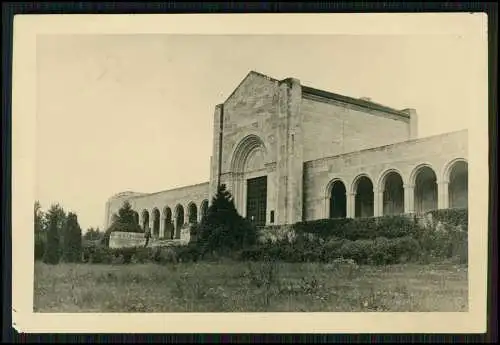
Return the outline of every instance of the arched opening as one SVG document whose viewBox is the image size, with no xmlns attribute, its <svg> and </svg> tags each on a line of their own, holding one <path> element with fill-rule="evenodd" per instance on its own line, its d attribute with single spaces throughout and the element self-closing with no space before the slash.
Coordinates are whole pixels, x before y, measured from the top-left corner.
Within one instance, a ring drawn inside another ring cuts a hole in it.
<svg viewBox="0 0 500 345">
<path fill-rule="evenodd" d="M 197 222 L 197 208 L 196 204 L 192 202 L 188 206 L 188 222 L 191 224 L 196 224 Z"/>
<path fill-rule="evenodd" d="M 468 208 L 468 166 L 467 162 L 463 161 L 459 161 L 454 163 L 450 170 L 448 190 L 449 204 L 449 208 Z"/>
<path fill-rule="evenodd" d="M 404 213 L 404 191 L 403 180 L 401 176 L 398 172 L 392 171 L 385 176 L 382 186 L 383 186 L 383 215 L 396 215 Z"/>
<path fill-rule="evenodd" d="M 202 219 L 207 216 L 208 210 L 208 200 L 203 200 L 200 206 L 200 211 Z"/>
<path fill-rule="evenodd" d="M 235 206 L 239 213 L 243 215 L 257 225 L 265 225 L 267 216 L 267 184 L 268 178 L 265 164 L 267 160 L 267 150 L 263 142 L 258 136 L 252 134 L 243 138 L 236 147 L 232 155 L 230 166 L 233 173 L 233 180 L 232 193 Z"/>
<path fill-rule="evenodd" d="M 152 235 L 156 238 L 160 237 L 159 236 L 160 224 L 160 212 L 156 207 L 153 211 L 153 224 Z"/>
<path fill-rule="evenodd" d="M 144 232 L 148 230 L 149 228 L 149 212 L 146 210 L 144 210 L 142 214 L 142 228 Z"/>
<path fill-rule="evenodd" d="M 345 218 L 347 213 L 346 190 L 344 183 L 339 180 L 335 180 L 331 186 L 329 201 L 329 218 Z"/>
<path fill-rule="evenodd" d="M 374 213 L 374 201 L 373 184 L 371 180 L 366 176 L 362 176 L 355 182 L 355 217 L 357 218 L 372 217 Z"/>
<path fill-rule="evenodd" d="M 134 211 L 133 214 L 134 218 L 134 222 L 138 225 L 139 225 L 139 215 L 137 211 Z"/>
<path fill-rule="evenodd" d="M 415 179 L 414 199 L 415 211 L 418 213 L 423 213 L 428 211 L 437 209 L 438 196 L 437 185 L 437 178 L 435 173 L 433 169 L 427 166 L 424 166 L 419 169 L 416 174 Z"/>
<path fill-rule="evenodd" d="M 184 209 L 182 205 L 178 204 L 176 207 L 175 214 L 176 225 L 175 232 L 175 238 L 180 238 L 180 233 L 182 228 L 184 224 Z"/>
<path fill-rule="evenodd" d="M 172 220 L 172 212 L 170 208 L 169 207 L 165 207 L 164 212 L 164 234 L 165 238 L 172 239 L 174 238 L 174 228 Z"/>
</svg>

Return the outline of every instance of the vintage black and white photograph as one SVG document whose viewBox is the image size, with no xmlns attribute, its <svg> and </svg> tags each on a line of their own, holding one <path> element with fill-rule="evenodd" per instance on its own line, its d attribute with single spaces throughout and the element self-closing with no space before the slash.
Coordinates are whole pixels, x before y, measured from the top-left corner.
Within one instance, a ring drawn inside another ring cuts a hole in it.
<svg viewBox="0 0 500 345">
<path fill-rule="evenodd" d="M 339 313 L 467 313 L 471 311 L 471 231 L 486 237 L 488 229 L 473 225 L 469 212 L 473 182 L 468 173 L 487 183 L 487 165 L 480 166 L 485 148 L 475 149 L 471 132 L 483 131 L 487 118 L 487 82 L 486 35 L 479 19 L 473 29 L 466 32 L 453 24 L 441 33 L 384 34 L 376 32 L 327 34 L 106 32 L 43 32 L 36 35 L 33 118 L 34 216 L 33 248 L 23 247 L 24 256 L 33 258 L 33 313 L 229 313 Z M 476 207 L 487 199 L 480 195 Z"/>
</svg>

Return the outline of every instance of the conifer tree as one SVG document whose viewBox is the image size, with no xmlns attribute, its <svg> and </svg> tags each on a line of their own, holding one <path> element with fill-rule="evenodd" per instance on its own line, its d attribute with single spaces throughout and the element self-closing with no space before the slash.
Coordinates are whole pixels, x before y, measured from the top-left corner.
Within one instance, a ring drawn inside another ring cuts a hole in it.
<svg viewBox="0 0 500 345">
<path fill-rule="evenodd" d="M 111 232 L 115 231 L 126 232 L 144 232 L 140 225 L 136 223 L 135 215 L 135 211 L 132 209 L 131 205 L 128 201 L 124 201 L 123 206 L 119 209 L 118 213 L 113 215 L 113 220 L 111 226 L 107 229 L 103 238 L 105 245 L 109 245 L 109 239 Z"/>
<path fill-rule="evenodd" d="M 199 241 L 204 250 L 217 251 L 224 253 L 250 245 L 255 243 L 257 238 L 257 232 L 255 227 L 238 213 L 231 194 L 223 183 L 218 189 L 216 194 L 213 198 L 206 215 L 202 220 L 199 227 Z"/>
<path fill-rule="evenodd" d="M 79 262 L 81 258 L 82 248 L 82 233 L 81 228 L 78 223 L 77 215 L 70 212 L 68 215 L 64 225 L 63 236 L 63 260 L 66 262 Z"/>
<path fill-rule="evenodd" d="M 45 226 L 44 221 L 45 215 L 41 208 L 39 201 L 35 201 L 34 210 L 34 254 L 35 260 L 43 259 L 45 248 Z"/>
<path fill-rule="evenodd" d="M 60 242 L 59 229 L 58 227 L 59 221 L 57 213 L 49 211 L 47 215 L 48 225 L 46 240 L 45 251 L 43 259 L 45 263 L 54 265 L 58 263 L 60 258 Z"/>
</svg>

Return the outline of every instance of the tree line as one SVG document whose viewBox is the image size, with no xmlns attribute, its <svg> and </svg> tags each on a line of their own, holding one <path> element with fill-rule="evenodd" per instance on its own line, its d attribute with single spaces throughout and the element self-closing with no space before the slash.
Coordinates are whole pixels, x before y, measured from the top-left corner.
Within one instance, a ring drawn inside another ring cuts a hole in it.
<svg viewBox="0 0 500 345">
<path fill-rule="evenodd" d="M 45 213 L 42 209 L 40 203 L 35 201 L 35 260 L 41 260 L 48 264 L 56 264 L 60 262 L 81 262 L 85 251 L 94 248 L 104 248 L 109 247 L 109 239 L 112 232 L 135 232 L 140 233 L 146 230 L 145 237 L 149 239 L 149 229 L 144 229 L 135 221 L 135 213 L 129 202 L 125 201 L 117 213 L 113 214 L 111 225 L 102 232 L 97 228 L 89 228 L 83 236 L 76 213 L 66 212 L 60 204 L 53 204 Z M 191 233 L 196 239 L 191 246 L 201 253 L 228 253 L 255 244 L 257 239 L 257 227 L 237 213 L 231 193 L 227 190 L 225 185 L 221 185 L 212 199 L 212 202 L 200 223 L 191 227 Z"/>
<path fill-rule="evenodd" d="M 44 211 L 39 201 L 35 201 L 34 206 L 34 227 L 35 245 L 34 250 L 35 260 L 41 260 L 48 264 L 56 264 L 60 262 L 79 262 L 81 259 L 84 241 L 101 240 L 103 235 L 99 228 L 89 228 L 86 233 L 82 235 L 82 230 L 79 224 L 77 215 L 73 212 L 67 212 L 60 204 L 56 203 L 51 205 L 48 210 Z"/>
</svg>

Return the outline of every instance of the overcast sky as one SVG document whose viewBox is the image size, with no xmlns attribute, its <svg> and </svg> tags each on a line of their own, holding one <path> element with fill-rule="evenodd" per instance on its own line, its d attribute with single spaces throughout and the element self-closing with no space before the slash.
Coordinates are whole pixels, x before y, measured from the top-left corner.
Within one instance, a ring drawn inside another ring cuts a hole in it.
<svg viewBox="0 0 500 345">
<path fill-rule="evenodd" d="M 485 83 L 482 42 L 469 37 L 440 35 L 412 36 L 271 36 L 143 35 L 70 35 L 66 36 L 39 36 L 37 42 L 37 197 L 44 209 L 57 202 L 67 209 L 76 212 L 82 228 L 103 226 L 105 201 L 112 195 L 121 191 L 154 192 L 209 181 L 209 160 L 212 150 L 212 132 L 214 107 L 228 96 L 251 69 L 278 79 L 295 76 L 305 85 L 354 97 L 369 97 L 375 101 L 398 109 L 415 108 L 419 115 L 420 137 L 467 128 L 471 117 L 477 115 L 477 91 Z"/>
</svg>

